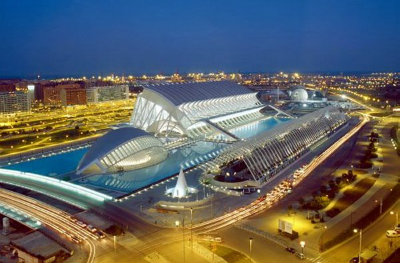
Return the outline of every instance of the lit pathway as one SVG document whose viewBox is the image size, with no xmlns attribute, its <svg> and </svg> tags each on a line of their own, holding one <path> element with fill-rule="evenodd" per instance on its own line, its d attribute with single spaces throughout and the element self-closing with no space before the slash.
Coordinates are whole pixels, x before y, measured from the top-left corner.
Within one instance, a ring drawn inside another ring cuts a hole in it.
<svg viewBox="0 0 400 263">
<path fill-rule="evenodd" d="M 246 206 L 235 210 L 222 216 L 197 224 L 193 225 L 193 230 L 197 233 L 206 233 L 214 231 L 233 224 L 245 218 L 258 213 L 272 206 L 275 203 L 268 197 L 264 200 L 257 200 Z M 316 168 L 322 163 L 343 144 L 355 134 L 369 121 L 369 117 L 363 117 L 362 121 L 356 126 L 341 138 L 333 144 L 319 156 L 313 159 L 313 160 L 305 169 L 303 174 L 294 183 L 294 187 L 299 183 L 306 177 Z M 272 198 L 277 201 L 283 198 L 285 196 L 283 194 L 280 196 L 276 196 Z"/>
<path fill-rule="evenodd" d="M 99 238 L 87 229 L 80 226 L 73 222 L 70 215 L 63 211 L 28 197 L 4 189 L 0 189 L 0 202 L 21 211 L 43 223 L 45 225 L 61 235 L 81 241 L 86 241 L 89 247 L 89 254 L 87 263 L 92 263 L 94 262 L 96 247 L 92 240 L 96 240 Z"/>
</svg>

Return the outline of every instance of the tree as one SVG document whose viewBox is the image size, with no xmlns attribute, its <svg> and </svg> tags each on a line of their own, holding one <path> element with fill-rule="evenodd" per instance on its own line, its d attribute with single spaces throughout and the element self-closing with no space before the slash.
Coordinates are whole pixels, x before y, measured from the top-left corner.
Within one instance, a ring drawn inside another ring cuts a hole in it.
<svg viewBox="0 0 400 263">
<path fill-rule="evenodd" d="M 114 224 L 112 225 L 104 231 L 108 234 L 114 236 L 118 236 L 123 234 L 124 232 L 122 228 L 117 225 Z"/>
<path fill-rule="evenodd" d="M 336 177 L 335 179 L 335 183 L 338 185 L 340 185 L 340 184 L 342 180 L 342 178 L 340 177 Z"/>
<path fill-rule="evenodd" d="M 327 190 L 327 186 L 323 185 L 321 185 L 320 189 L 321 193 L 326 193 L 328 189 Z"/>
</svg>

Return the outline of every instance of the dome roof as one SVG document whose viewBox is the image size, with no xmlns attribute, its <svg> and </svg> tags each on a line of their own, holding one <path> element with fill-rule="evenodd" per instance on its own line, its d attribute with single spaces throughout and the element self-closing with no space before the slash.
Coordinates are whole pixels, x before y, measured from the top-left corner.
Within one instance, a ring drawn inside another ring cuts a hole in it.
<svg viewBox="0 0 400 263">
<path fill-rule="evenodd" d="M 295 101 L 307 101 L 308 99 L 308 94 L 306 90 L 302 88 L 297 88 L 299 89 L 295 89 L 291 94 L 291 99 Z"/>
<path fill-rule="evenodd" d="M 129 126 L 128 127 L 124 127 L 113 130 L 111 130 L 101 137 L 95 141 L 87 153 L 83 157 L 80 162 L 77 168 L 78 171 L 81 171 L 85 169 L 97 160 L 99 160 L 110 152 L 122 145 L 128 142 L 136 139 L 142 137 L 146 137 L 153 141 L 155 145 L 162 146 L 162 142 L 150 134 L 140 129 Z M 145 148 L 145 145 L 142 146 Z"/>
</svg>

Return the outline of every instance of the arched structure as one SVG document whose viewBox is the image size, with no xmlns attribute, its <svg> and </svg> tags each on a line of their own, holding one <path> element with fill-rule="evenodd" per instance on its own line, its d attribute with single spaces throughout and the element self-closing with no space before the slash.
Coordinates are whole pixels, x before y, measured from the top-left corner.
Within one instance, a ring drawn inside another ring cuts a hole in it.
<svg viewBox="0 0 400 263">
<path fill-rule="evenodd" d="M 209 130 L 218 129 L 206 121 L 213 118 L 228 115 L 224 120 L 229 119 L 229 116 L 241 112 L 252 109 L 261 107 L 261 103 L 257 98 L 255 93 L 244 87 L 233 82 L 225 81 L 218 81 L 214 82 L 201 82 L 151 84 L 144 87 L 143 93 L 139 94 L 131 120 L 131 124 L 135 127 L 157 134 L 169 134 L 186 135 L 194 138 L 196 134 L 207 133 Z M 201 132 L 192 131 L 196 129 Z"/>
<path fill-rule="evenodd" d="M 162 142 L 158 139 L 144 131 L 133 127 L 125 127 L 113 130 L 112 130 L 97 140 L 83 157 L 80 162 L 77 168 L 77 174 L 88 173 L 98 173 L 122 171 L 136 169 L 146 167 L 160 162 L 166 159 L 168 152 L 163 146 Z"/>
</svg>

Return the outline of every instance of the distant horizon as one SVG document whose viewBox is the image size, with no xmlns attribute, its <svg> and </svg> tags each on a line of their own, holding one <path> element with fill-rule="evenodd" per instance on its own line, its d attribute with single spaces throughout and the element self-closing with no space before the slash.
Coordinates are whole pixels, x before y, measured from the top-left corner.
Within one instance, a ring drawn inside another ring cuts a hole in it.
<svg viewBox="0 0 400 263">
<path fill-rule="evenodd" d="M 396 71 L 315 71 L 311 72 L 291 71 L 267 71 L 263 72 L 261 71 L 251 72 L 231 71 L 217 70 L 219 71 L 201 72 L 182 72 L 160 73 L 113 73 L 101 74 L 97 73 L 93 74 L 87 74 L 79 75 L 81 74 L 61 75 L 56 75 L 48 74 L 50 75 L 43 74 L 45 75 L 40 74 L 40 80 L 49 80 L 63 78 L 81 78 L 85 77 L 89 80 L 93 75 L 96 79 L 99 76 L 103 77 L 111 75 L 129 77 L 127 76 L 141 77 L 144 75 L 149 76 L 162 75 L 169 76 L 177 73 L 183 76 L 185 76 L 190 73 L 202 73 L 206 74 L 213 73 L 218 73 L 222 72 L 226 74 L 242 74 L 246 75 L 255 74 L 277 74 L 281 72 L 289 74 L 298 73 L 301 75 L 331 75 L 335 76 L 342 75 L 346 76 L 355 75 L 370 75 L 375 73 L 378 74 L 387 74 L 391 73 L 396 74 L 400 74 L 400 70 Z M 19 76 L 0 76 L 0 80 L 10 80 L 14 79 L 31 80 L 38 80 L 37 75 L 33 75 Z"/>
</svg>

